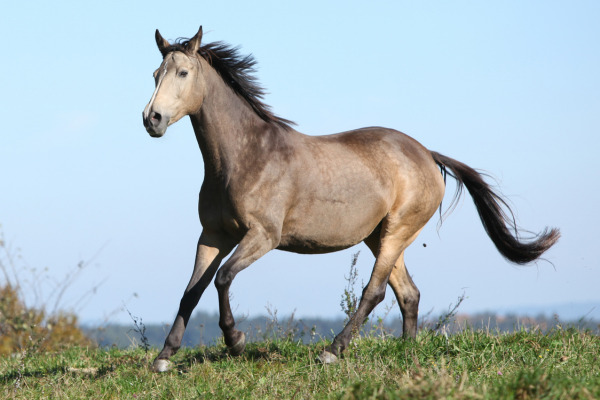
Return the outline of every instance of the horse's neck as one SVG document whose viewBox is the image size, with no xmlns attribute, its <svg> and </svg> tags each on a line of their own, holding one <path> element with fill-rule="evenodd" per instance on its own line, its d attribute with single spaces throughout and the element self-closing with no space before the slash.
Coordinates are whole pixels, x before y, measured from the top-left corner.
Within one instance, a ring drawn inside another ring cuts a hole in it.
<svg viewBox="0 0 600 400">
<path fill-rule="evenodd" d="M 214 173 L 220 175 L 233 171 L 239 159 L 245 157 L 249 149 L 248 143 L 255 142 L 253 135 L 257 134 L 256 127 L 265 124 L 250 106 L 229 88 L 212 68 L 207 77 L 207 89 L 205 98 L 199 113 L 190 116 L 205 165 L 205 173 Z"/>
</svg>

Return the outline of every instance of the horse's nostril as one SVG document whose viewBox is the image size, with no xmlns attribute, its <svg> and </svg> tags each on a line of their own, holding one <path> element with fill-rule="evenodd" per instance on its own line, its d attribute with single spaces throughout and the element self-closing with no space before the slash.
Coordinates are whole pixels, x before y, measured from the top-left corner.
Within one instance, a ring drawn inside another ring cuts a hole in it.
<svg viewBox="0 0 600 400">
<path fill-rule="evenodd" d="M 153 123 L 160 123 L 162 117 L 160 113 L 153 112 L 151 115 L 151 119 Z"/>
</svg>

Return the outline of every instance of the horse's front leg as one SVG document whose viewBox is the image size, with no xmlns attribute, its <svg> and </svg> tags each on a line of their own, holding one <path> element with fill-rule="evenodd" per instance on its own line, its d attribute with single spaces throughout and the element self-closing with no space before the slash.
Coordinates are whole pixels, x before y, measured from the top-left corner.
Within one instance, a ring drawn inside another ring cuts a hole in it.
<svg viewBox="0 0 600 400">
<path fill-rule="evenodd" d="M 228 347 L 231 354 L 236 355 L 240 354 L 245 348 L 245 337 L 244 333 L 235 329 L 235 321 L 231 309 L 229 299 L 229 289 L 234 278 L 237 274 L 259 258 L 278 245 L 278 239 L 267 233 L 263 227 L 256 227 L 249 230 L 245 235 L 232 255 L 223 265 L 218 272 L 215 281 L 215 285 L 218 291 L 220 316 L 219 325 L 223 332 L 225 342 Z"/>
<path fill-rule="evenodd" d="M 236 245 L 231 239 L 225 236 L 204 231 L 200 237 L 198 244 L 194 268 L 192 276 L 181 300 L 178 312 L 172 327 L 166 339 L 162 350 L 153 362 L 153 369 L 161 373 L 169 369 L 169 358 L 177 352 L 180 347 L 184 332 L 193 310 L 197 304 L 204 291 L 213 278 L 222 260 L 231 250 Z"/>
</svg>

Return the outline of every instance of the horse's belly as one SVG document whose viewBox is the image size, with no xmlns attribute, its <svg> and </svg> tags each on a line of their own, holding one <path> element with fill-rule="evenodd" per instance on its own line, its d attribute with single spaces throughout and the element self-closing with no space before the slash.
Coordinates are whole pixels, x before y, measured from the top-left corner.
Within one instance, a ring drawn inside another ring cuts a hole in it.
<svg viewBox="0 0 600 400">
<path fill-rule="evenodd" d="M 331 201 L 317 201 L 311 207 L 301 208 L 287 217 L 283 227 L 279 249 L 301 253 L 323 253 L 341 250 L 359 243 L 371 234 L 382 220 L 386 213 L 384 204 L 374 204 L 362 205 Z"/>
</svg>

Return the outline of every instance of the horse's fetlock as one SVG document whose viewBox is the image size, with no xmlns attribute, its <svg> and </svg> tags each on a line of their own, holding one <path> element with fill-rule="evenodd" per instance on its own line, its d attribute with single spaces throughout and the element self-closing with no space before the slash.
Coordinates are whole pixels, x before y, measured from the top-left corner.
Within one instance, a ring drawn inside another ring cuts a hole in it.
<svg viewBox="0 0 600 400">
<path fill-rule="evenodd" d="M 225 334 L 227 334 L 234 329 L 235 325 L 235 322 L 232 316 L 225 317 L 221 316 L 221 318 L 219 322 L 219 326 L 224 333 Z"/>
</svg>

